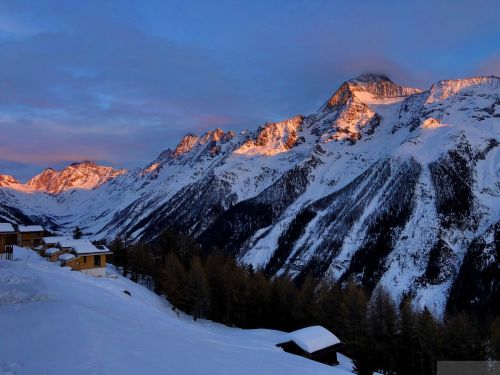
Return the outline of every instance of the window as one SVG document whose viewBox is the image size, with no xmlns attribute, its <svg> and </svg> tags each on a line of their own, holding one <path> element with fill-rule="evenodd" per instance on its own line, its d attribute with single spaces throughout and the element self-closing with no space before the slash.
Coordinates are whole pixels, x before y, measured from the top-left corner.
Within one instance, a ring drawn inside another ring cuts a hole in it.
<svg viewBox="0 0 500 375">
<path fill-rule="evenodd" d="M 94 266 L 96 266 L 100 267 L 101 263 L 101 259 L 100 255 L 95 255 L 94 258 Z"/>
<path fill-rule="evenodd" d="M 83 259 L 83 263 L 87 263 L 87 256 L 84 256 Z"/>
</svg>

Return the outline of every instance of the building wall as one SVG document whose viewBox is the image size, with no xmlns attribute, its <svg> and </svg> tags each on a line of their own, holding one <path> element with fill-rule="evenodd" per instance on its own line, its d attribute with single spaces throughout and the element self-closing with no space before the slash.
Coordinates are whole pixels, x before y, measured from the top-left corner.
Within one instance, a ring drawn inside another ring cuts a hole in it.
<svg viewBox="0 0 500 375">
<path fill-rule="evenodd" d="M 23 233 L 19 232 L 17 235 L 17 245 L 23 247 L 28 247 L 32 248 L 39 245 L 41 241 L 44 236 L 44 232 L 31 232 Z"/>
<path fill-rule="evenodd" d="M 3 234 L 0 234 L 0 251 L 3 251 L 5 247 L 5 245 L 15 245 L 17 242 L 17 234 L 15 233 L 7 233 Z"/>
<path fill-rule="evenodd" d="M 59 253 L 52 254 L 49 256 L 47 256 L 47 260 L 51 262 L 53 262 L 57 261 L 60 255 L 64 253 L 65 252 L 57 252 Z"/>
<path fill-rule="evenodd" d="M 106 254 L 97 255 L 95 256 L 100 257 L 100 266 L 94 266 L 94 255 L 84 256 L 79 256 L 66 262 L 64 265 L 70 267 L 74 270 L 79 270 L 77 271 L 99 268 L 104 268 L 106 265 L 106 257 Z"/>
</svg>

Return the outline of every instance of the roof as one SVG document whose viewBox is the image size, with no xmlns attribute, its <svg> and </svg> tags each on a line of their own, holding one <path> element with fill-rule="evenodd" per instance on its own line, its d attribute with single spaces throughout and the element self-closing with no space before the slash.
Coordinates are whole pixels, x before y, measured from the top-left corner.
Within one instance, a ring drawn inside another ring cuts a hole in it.
<svg viewBox="0 0 500 375">
<path fill-rule="evenodd" d="M 76 257 L 75 256 L 74 254 L 66 253 L 65 253 L 59 256 L 59 260 L 66 261 L 70 260 Z"/>
<path fill-rule="evenodd" d="M 0 233 L 2 233 L 15 232 L 14 227 L 9 223 L 0 223 Z"/>
<path fill-rule="evenodd" d="M 56 244 L 60 241 L 69 240 L 71 239 L 71 237 L 65 236 L 50 236 L 46 237 L 43 237 L 42 241 L 46 244 Z"/>
<path fill-rule="evenodd" d="M 80 255 L 84 254 L 107 253 L 111 253 L 111 252 L 106 246 L 102 245 L 94 245 L 91 243 L 89 244 L 77 244 L 73 246 L 72 247 L 72 248 L 76 254 Z"/>
<path fill-rule="evenodd" d="M 45 250 L 45 254 L 48 255 L 52 255 L 63 250 L 59 249 L 60 248 L 49 248 Z"/>
<path fill-rule="evenodd" d="M 312 353 L 340 343 L 340 341 L 332 332 L 321 326 L 311 326 L 285 334 L 280 342 L 281 343 L 292 341 L 302 349 L 308 353 Z"/>
<path fill-rule="evenodd" d="M 70 237 L 61 237 L 59 241 L 57 241 L 57 245 L 66 248 L 74 247 L 75 245 L 84 244 L 88 244 L 92 245 L 91 241 L 87 239 L 74 239 Z"/>
<path fill-rule="evenodd" d="M 44 228 L 42 226 L 38 225 L 29 225 L 25 226 L 23 225 L 19 225 L 18 230 L 23 233 L 30 232 L 43 232 L 44 230 Z"/>
</svg>

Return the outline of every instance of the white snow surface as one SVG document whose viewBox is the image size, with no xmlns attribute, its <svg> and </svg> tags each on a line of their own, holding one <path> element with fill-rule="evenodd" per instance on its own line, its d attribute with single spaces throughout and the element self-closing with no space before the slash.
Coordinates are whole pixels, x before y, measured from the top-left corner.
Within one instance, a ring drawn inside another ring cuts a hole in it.
<svg viewBox="0 0 500 375">
<path fill-rule="evenodd" d="M 280 341 L 281 344 L 290 341 L 295 342 L 298 346 L 308 353 L 312 353 L 340 343 L 340 341 L 332 332 L 321 326 L 312 326 L 304 328 L 285 334 Z"/>
<path fill-rule="evenodd" d="M 49 374 L 54 375 L 121 374 L 232 375 L 279 374 L 352 375 L 352 362 L 339 354 L 340 366 L 331 367 L 284 352 L 275 346 L 282 336 L 282 332 L 262 329 L 248 330 L 232 328 L 206 321 L 194 321 L 189 317 L 175 314 L 165 299 L 118 275 L 111 265 L 106 271 L 115 277 L 95 277 L 76 272 L 46 261 L 31 250 L 15 247 L 15 261 L 0 260 L 0 374 Z M 125 289 L 132 295 L 124 294 Z"/>
<path fill-rule="evenodd" d="M 0 223 L 0 233 L 5 233 L 14 232 L 14 227 L 9 223 Z"/>
<path fill-rule="evenodd" d="M 74 254 L 69 253 L 65 253 L 59 256 L 59 260 L 66 261 L 70 260 L 76 257 Z"/>
<path fill-rule="evenodd" d="M 44 230 L 44 228 L 42 226 L 38 225 L 19 225 L 18 228 L 19 232 L 23 233 L 36 232 L 43 232 Z"/>
</svg>

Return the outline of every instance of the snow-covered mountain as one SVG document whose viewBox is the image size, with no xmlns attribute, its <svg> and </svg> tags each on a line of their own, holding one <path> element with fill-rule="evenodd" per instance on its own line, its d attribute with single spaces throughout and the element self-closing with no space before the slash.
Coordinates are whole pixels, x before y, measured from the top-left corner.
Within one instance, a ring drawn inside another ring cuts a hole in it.
<svg viewBox="0 0 500 375">
<path fill-rule="evenodd" d="M 283 339 L 285 333 L 266 329 L 243 330 L 201 320 L 194 322 L 191 317 L 181 314 L 177 316 L 165 299 L 121 276 L 110 266 L 106 271 L 114 277 L 91 277 L 47 261 L 31 250 L 14 248 L 15 261 L 0 260 L 0 369 L 0 373 L 24 375 L 41 374 L 63 375 L 112 374 L 174 374 L 197 375 L 255 374 L 272 375 L 289 374 L 348 375 L 353 373 L 352 361 L 339 353 L 340 365 L 333 367 L 284 352 L 274 345 Z"/>
<path fill-rule="evenodd" d="M 489 250 L 498 237 L 500 210 L 500 180 L 498 142 L 500 138 L 500 79 L 494 76 L 441 81 L 424 91 L 398 85 L 384 76 L 369 74 L 345 82 L 315 114 L 295 116 L 285 121 L 264 124 L 255 131 L 237 134 L 219 129 L 202 134 L 185 136 L 174 150 L 167 150 L 146 167 L 110 177 L 109 181 L 91 190 L 71 189 L 37 191 L 31 186 L 13 183 L 0 187 L 0 217 L 13 221 L 29 218 L 60 231 L 69 231 L 77 225 L 96 238 L 112 238 L 118 234 L 151 242 L 165 227 L 175 227 L 194 235 L 205 247 L 219 246 L 236 254 L 241 261 L 265 268 L 271 274 L 289 273 L 298 277 L 310 272 L 325 279 L 354 277 L 371 289 L 382 283 L 397 296 L 404 292 L 412 293 L 417 303 L 441 314 L 449 296 L 462 295 L 459 280 L 463 280 L 464 262 L 480 276 L 498 261 L 498 251 L 478 262 L 468 260 L 480 241 Z M 497 282 L 486 287 L 476 286 L 467 298 L 480 306 L 499 287 Z"/>
<path fill-rule="evenodd" d="M 117 176 L 124 174 L 126 170 L 118 170 L 110 167 L 100 166 L 93 162 L 87 161 L 79 163 L 74 163 L 65 168 L 60 171 L 57 171 L 51 168 L 47 168 L 43 172 L 28 180 L 27 185 L 39 190 L 53 194 L 57 194 L 72 189 L 93 189 L 112 179 Z"/>
</svg>

